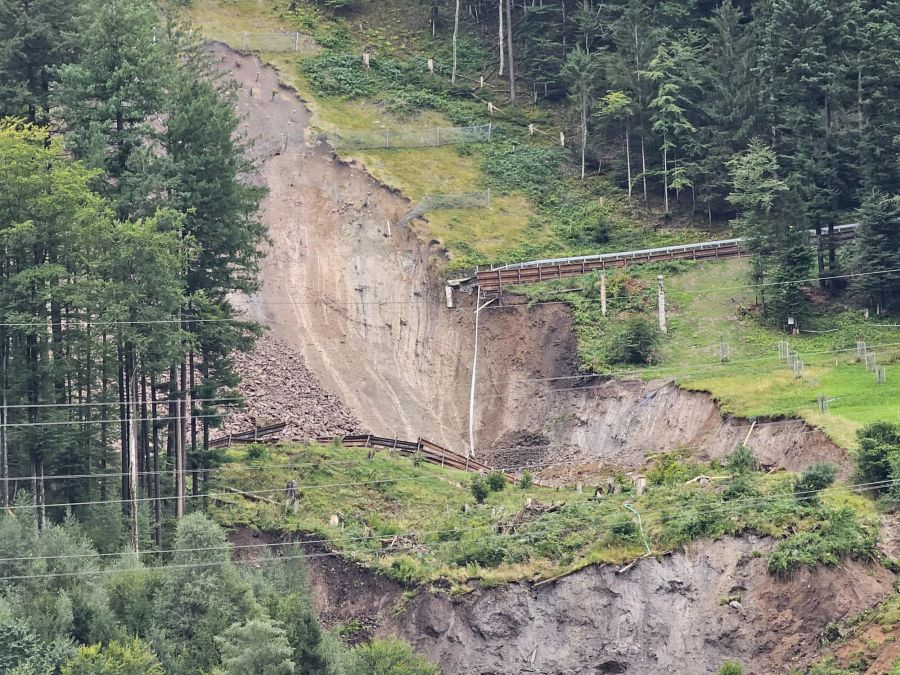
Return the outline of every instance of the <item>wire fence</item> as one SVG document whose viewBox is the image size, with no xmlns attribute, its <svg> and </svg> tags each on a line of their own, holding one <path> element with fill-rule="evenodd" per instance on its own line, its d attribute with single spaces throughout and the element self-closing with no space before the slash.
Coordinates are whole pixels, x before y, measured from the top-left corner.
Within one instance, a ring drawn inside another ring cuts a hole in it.
<svg viewBox="0 0 900 675">
<path fill-rule="evenodd" d="M 262 32 L 258 33 L 250 32 L 218 33 L 207 35 L 211 39 L 223 42 L 234 48 L 243 51 L 284 52 L 297 52 L 304 48 L 308 39 L 304 34 L 297 32 L 279 31 L 275 32 Z"/>
<path fill-rule="evenodd" d="M 402 222 L 406 224 L 430 211 L 436 210 L 455 209 L 490 208 L 491 202 L 491 190 L 486 191 L 454 194 L 435 194 L 425 195 L 415 207 L 403 217 Z"/>
<path fill-rule="evenodd" d="M 428 147 L 447 145 L 490 142 L 492 138 L 493 124 L 475 126 L 443 128 L 439 127 L 419 129 L 390 129 L 366 131 L 336 131 L 328 134 L 328 140 L 336 149 L 376 149 Z"/>
</svg>

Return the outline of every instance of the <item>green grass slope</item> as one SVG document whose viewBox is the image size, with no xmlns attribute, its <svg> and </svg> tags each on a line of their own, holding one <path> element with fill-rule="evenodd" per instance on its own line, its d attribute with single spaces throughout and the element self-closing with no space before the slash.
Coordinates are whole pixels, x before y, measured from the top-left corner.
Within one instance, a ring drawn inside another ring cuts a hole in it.
<svg viewBox="0 0 900 675">
<path fill-rule="evenodd" d="M 780 540 L 769 563 L 773 573 L 787 572 L 799 565 L 836 564 L 842 555 L 872 555 L 877 521 L 871 500 L 836 485 L 819 494 L 795 496 L 793 475 L 782 472 L 768 475 L 751 470 L 739 475 L 727 467 L 693 462 L 684 456 L 668 455 L 659 458 L 647 473 L 648 489 L 638 498 L 625 476 L 615 476 L 621 492 L 595 500 L 592 489 L 510 485 L 491 493 L 479 504 L 470 489 L 477 476 L 381 452 L 369 460 L 364 449 L 312 445 L 229 450 L 229 464 L 216 480 L 278 501 L 276 505 L 235 494 L 219 494 L 209 509 L 220 523 L 304 536 L 406 583 L 448 583 L 460 590 L 472 579 L 487 585 L 522 579 L 539 581 L 594 563 L 625 563 L 646 553 L 640 527 L 653 554 L 671 551 L 694 539 L 752 532 L 774 536 Z M 284 506 L 280 492 L 291 478 L 299 484 L 299 505 L 296 512 Z M 685 482 L 701 474 L 721 477 L 704 485 Z M 628 504 L 641 514 L 640 525 L 636 515 L 624 507 Z"/>
</svg>

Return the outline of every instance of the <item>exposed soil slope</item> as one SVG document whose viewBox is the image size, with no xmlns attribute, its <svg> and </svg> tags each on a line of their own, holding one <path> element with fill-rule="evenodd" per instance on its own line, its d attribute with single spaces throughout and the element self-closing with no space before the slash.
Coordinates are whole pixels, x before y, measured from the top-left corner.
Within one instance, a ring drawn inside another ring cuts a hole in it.
<svg viewBox="0 0 900 675">
<path fill-rule="evenodd" d="M 241 55 L 219 44 L 213 48 L 223 67 L 239 84 L 239 105 L 260 166 L 259 179 L 270 189 L 261 213 L 273 241 L 262 270 L 263 289 L 247 303 L 248 314 L 270 326 L 274 336 L 297 349 L 324 389 L 341 399 L 369 432 L 410 438 L 425 437 L 456 450 L 466 449 L 474 320 L 473 299 L 457 293 L 455 310 L 447 309 L 439 272 L 442 252 L 435 242 L 423 243 L 414 230 L 398 223 L 410 206 L 404 198 L 375 181 L 360 168 L 341 162 L 327 145 L 305 137 L 310 114 L 294 91 L 279 85 L 277 72 L 251 55 Z M 692 445 L 710 457 L 726 455 L 745 434 L 745 422 L 723 422 L 710 398 L 668 387 L 647 396 L 657 386 L 615 381 L 598 388 L 578 388 L 579 380 L 546 379 L 576 375 L 574 339 L 567 310 L 559 306 L 490 308 L 482 312 L 476 409 L 478 455 L 508 466 L 535 460 L 601 461 L 638 466 L 646 453 Z M 755 446 L 763 461 L 796 469 L 822 457 L 841 461 L 845 454 L 799 422 L 759 432 Z M 523 438 L 533 447 L 521 449 Z"/>
<path fill-rule="evenodd" d="M 725 659 L 739 659 L 752 674 L 785 673 L 815 658 L 826 623 L 847 619 L 890 595 L 894 575 L 881 567 L 850 560 L 837 567 L 801 571 L 782 581 L 767 574 L 764 553 L 771 548 L 771 540 L 750 537 L 695 543 L 686 552 L 642 560 L 621 575 L 610 566 L 593 566 L 537 588 L 525 583 L 478 590 L 457 598 L 425 590 L 410 598 L 402 586 L 337 557 L 310 558 L 309 577 L 317 611 L 326 627 L 357 619 L 362 625 L 374 625 L 374 634 L 402 636 L 441 665 L 443 673 L 501 674 L 524 672 L 553 674 L 596 673 L 633 673 L 637 675 L 704 675 L 714 673 Z M 238 531 L 240 541 L 249 540 L 247 531 Z"/>
</svg>

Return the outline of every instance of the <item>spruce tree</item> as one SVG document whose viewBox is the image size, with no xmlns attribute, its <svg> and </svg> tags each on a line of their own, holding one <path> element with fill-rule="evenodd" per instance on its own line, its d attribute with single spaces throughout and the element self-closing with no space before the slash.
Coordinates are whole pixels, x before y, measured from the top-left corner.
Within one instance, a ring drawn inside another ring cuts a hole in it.
<svg viewBox="0 0 900 675">
<path fill-rule="evenodd" d="M 884 309 L 900 306 L 900 271 L 896 271 L 900 265 L 900 201 L 896 196 L 892 197 L 874 189 L 864 201 L 859 211 L 859 227 L 857 233 L 855 269 L 866 276 L 859 276 L 854 282 L 855 289 L 864 297 L 866 304 L 874 309 L 880 307 Z"/>
</svg>

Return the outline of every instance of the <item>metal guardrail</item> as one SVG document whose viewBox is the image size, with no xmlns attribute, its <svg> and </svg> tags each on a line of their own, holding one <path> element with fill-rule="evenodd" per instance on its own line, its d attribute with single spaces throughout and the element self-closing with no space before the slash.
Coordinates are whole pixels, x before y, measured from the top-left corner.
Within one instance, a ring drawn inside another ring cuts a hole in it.
<svg viewBox="0 0 900 675">
<path fill-rule="evenodd" d="M 613 261 L 634 258 L 643 258 L 657 254 L 663 254 L 710 250 L 737 246 L 741 247 L 747 240 L 746 238 L 733 238 L 724 240 L 717 240 L 679 245 L 612 253 L 528 261 L 497 266 L 491 266 L 490 270 L 522 269 L 547 265 L 578 263 L 582 261 L 607 260 Z M 855 231 L 859 224 L 854 223 L 836 226 L 833 231 L 837 235 Z M 809 230 L 811 238 L 816 236 L 815 230 Z"/>
<path fill-rule="evenodd" d="M 492 468 L 473 459 L 452 451 L 422 438 L 415 441 L 408 441 L 395 438 L 381 437 L 368 434 L 359 434 L 340 437 L 319 436 L 314 440 L 322 445 L 336 441 L 346 447 L 382 448 L 397 452 L 405 456 L 418 455 L 427 462 L 468 472 L 491 472 Z M 512 482 L 516 479 L 506 473 L 507 480 Z"/>
<path fill-rule="evenodd" d="M 501 290 L 503 286 L 521 285 L 580 275 L 593 271 L 626 266 L 630 264 L 642 264 L 680 260 L 725 259 L 739 257 L 748 253 L 746 237 L 729 239 L 605 254 L 528 261 L 520 263 L 492 267 L 485 270 L 476 270 L 474 281 L 482 290 L 491 291 Z M 833 236 L 840 242 L 853 240 L 858 223 L 851 223 L 833 228 Z M 810 235 L 814 237 L 816 232 L 811 231 Z"/>
</svg>

